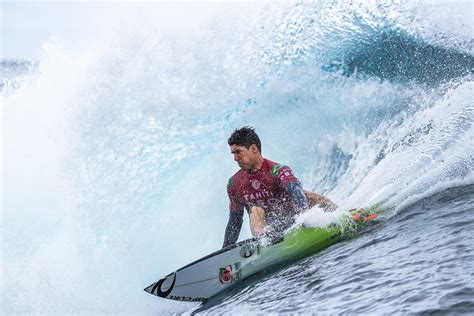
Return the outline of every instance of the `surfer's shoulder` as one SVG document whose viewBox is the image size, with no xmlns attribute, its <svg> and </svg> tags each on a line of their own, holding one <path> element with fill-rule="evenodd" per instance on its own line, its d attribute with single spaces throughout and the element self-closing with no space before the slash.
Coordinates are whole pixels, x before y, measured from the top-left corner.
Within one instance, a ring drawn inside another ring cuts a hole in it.
<svg viewBox="0 0 474 316">
<path fill-rule="evenodd" d="M 234 187 L 235 183 L 239 181 L 242 177 L 243 170 L 239 170 L 232 176 L 228 179 L 227 188 L 228 190 Z"/>
<path fill-rule="evenodd" d="M 287 165 L 285 165 L 275 162 L 266 159 L 266 161 L 268 168 L 269 171 L 272 176 L 278 176 L 281 172 L 291 170 Z"/>
</svg>

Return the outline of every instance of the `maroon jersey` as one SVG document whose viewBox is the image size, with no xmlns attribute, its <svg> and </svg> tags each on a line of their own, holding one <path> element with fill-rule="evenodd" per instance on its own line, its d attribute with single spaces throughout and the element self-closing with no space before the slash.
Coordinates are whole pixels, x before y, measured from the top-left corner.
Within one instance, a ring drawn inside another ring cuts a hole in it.
<svg viewBox="0 0 474 316">
<path fill-rule="evenodd" d="M 293 209 L 293 204 L 290 196 L 283 187 L 288 184 L 293 183 L 299 184 L 299 180 L 294 176 L 291 169 L 287 166 L 281 165 L 264 158 L 263 166 L 256 173 L 249 173 L 241 169 L 233 176 L 229 180 L 227 188 L 230 203 L 229 207 L 230 211 L 241 211 L 246 207 L 248 211 L 253 206 L 257 206 L 262 207 L 267 215 Z"/>
</svg>

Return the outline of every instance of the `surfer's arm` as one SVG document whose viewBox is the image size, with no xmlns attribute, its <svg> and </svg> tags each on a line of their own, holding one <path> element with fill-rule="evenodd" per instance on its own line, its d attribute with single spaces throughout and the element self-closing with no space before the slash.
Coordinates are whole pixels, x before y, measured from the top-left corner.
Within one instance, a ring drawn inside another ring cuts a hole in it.
<svg viewBox="0 0 474 316">
<path fill-rule="evenodd" d="M 239 211 L 233 210 L 232 209 L 229 213 L 229 217 L 227 225 L 225 232 L 225 235 L 223 244 L 222 248 L 224 248 L 237 242 L 241 229 L 243 221 L 243 213 L 244 213 L 243 209 Z"/>
<path fill-rule="evenodd" d="M 317 205 L 323 208 L 327 211 L 334 211 L 337 207 L 337 205 L 327 198 L 321 195 L 316 193 L 303 190 L 301 183 L 293 174 L 290 168 L 285 166 L 279 170 L 279 179 L 282 186 L 285 190 L 291 197 L 296 208 L 300 211 L 302 211 Z"/>
<path fill-rule="evenodd" d="M 227 187 L 227 191 L 229 199 L 229 217 L 227 225 L 223 244 L 223 248 L 224 248 L 237 242 L 241 229 L 243 221 L 243 215 L 245 206 L 236 195 L 234 189 L 234 181 L 232 176 L 229 180 Z"/>
<path fill-rule="evenodd" d="M 309 207 L 308 202 L 301 184 L 299 181 L 294 181 L 296 182 L 291 182 L 284 185 L 283 187 L 286 192 L 291 196 L 294 206 L 300 211 L 307 209 Z"/>
<path fill-rule="evenodd" d="M 282 166 L 278 171 L 278 177 L 280 185 L 286 192 L 290 196 L 296 211 L 299 212 L 308 208 L 308 202 L 304 193 L 301 183 L 298 178 L 295 177 L 291 169 L 287 166 Z"/>
<path fill-rule="evenodd" d="M 309 204 L 310 209 L 311 208 L 317 205 L 323 208 L 327 211 L 334 211 L 337 207 L 337 205 L 329 199 L 328 198 L 316 193 L 308 191 L 304 191 L 304 193 Z"/>
</svg>

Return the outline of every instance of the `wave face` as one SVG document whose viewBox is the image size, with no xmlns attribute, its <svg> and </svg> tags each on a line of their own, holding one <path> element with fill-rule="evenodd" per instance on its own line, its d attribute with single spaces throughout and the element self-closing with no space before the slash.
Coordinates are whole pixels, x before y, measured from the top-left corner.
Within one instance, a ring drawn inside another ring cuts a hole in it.
<svg viewBox="0 0 474 316">
<path fill-rule="evenodd" d="M 203 309 L 203 313 L 281 312 L 366 313 L 472 311 L 472 232 L 474 147 L 473 58 L 470 4 L 371 4 L 316 2 L 271 5 L 239 4 L 194 5 L 136 4 L 122 7 L 120 24 L 108 23 L 86 51 L 72 52 L 58 42 L 44 44 L 44 57 L 38 64 L 2 62 L 2 264 L 2 312 L 9 313 L 131 314 L 186 313 L 198 308 L 198 303 L 178 303 L 157 299 L 142 291 L 145 286 L 181 266 L 221 247 L 227 216 L 226 182 L 237 169 L 225 140 L 236 127 L 254 125 L 262 140 L 264 156 L 292 167 L 307 189 L 321 192 L 337 202 L 341 209 L 381 205 L 391 210 L 384 225 L 354 241 L 344 243 L 286 269 L 239 288 L 240 292 Z M 245 221 L 241 239 L 251 236 Z"/>
</svg>

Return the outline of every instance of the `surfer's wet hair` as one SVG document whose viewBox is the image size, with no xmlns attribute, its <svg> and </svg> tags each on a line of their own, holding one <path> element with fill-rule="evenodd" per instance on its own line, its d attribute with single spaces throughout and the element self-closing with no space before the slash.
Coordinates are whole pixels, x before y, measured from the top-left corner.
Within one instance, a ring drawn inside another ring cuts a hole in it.
<svg viewBox="0 0 474 316">
<path fill-rule="evenodd" d="M 234 131 L 231 135 L 228 140 L 228 144 L 231 145 L 245 146 L 248 149 L 251 145 L 255 144 L 257 147 L 260 153 L 261 153 L 261 144 L 260 140 L 253 127 L 246 126 L 239 129 L 234 130 Z"/>
</svg>

